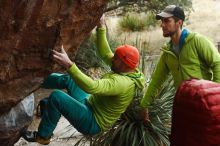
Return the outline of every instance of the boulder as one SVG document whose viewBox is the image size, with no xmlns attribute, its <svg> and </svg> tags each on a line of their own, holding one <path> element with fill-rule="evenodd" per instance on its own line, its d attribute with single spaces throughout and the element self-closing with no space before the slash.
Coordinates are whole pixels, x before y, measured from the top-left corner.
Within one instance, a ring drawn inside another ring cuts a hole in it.
<svg viewBox="0 0 220 146">
<path fill-rule="evenodd" d="M 58 66 L 54 64 L 51 58 L 51 49 L 59 50 L 62 44 L 63 44 L 68 54 L 71 52 L 72 56 L 75 56 L 80 43 L 85 39 L 96 25 L 103 13 L 108 0 L 33 0 L 1 0 L 0 3 L 0 50 L 0 102 L 0 116 L 3 116 L 19 103 L 27 96 L 34 91 L 38 89 L 44 78 L 50 73 L 59 70 Z M 13 132 L 8 133 L 7 138 L 11 145 L 14 141 L 8 137 L 17 137 L 17 135 L 23 126 L 16 126 Z M 3 130 L 0 134 L 0 144 L 5 135 Z M 19 115 L 15 120 L 22 120 L 23 116 Z M 3 129 L 7 128 L 4 123 L 0 123 Z M 28 125 L 26 122 L 24 125 Z"/>
<path fill-rule="evenodd" d="M 34 111 L 34 95 L 32 94 L 25 98 L 18 104 L 14 107 L 12 107 L 10 111 L 1 115 L 0 118 L 0 144 L 3 146 L 13 146 L 16 141 L 20 138 L 20 132 L 22 129 L 26 129 L 31 122 Z"/>
<path fill-rule="evenodd" d="M 1 0 L 0 3 L 0 49 L 0 102 L 1 100 L 0 109 L 1 113 L 8 111 L 15 105 L 25 97 L 38 88 L 44 77 L 46 76 L 56 68 L 53 63 L 50 56 L 52 50 L 54 49 L 59 50 L 62 43 L 68 52 L 71 51 L 73 55 L 77 53 L 77 49 L 82 41 L 86 38 L 91 31 L 96 25 L 100 18 L 105 8 L 106 0 L 56 0 L 58 1 L 50 0 L 33 0 L 29 1 L 23 0 Z"/>
</svg>

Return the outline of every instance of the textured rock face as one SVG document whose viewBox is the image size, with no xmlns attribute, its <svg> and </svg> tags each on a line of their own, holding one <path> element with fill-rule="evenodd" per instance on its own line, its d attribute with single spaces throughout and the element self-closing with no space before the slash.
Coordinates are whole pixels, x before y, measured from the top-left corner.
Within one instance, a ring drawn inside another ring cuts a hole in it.
<svg viewBox="0 0 220 146">
<path fill-rule="evenodd" d="M 1 31 L 0 40 L 0 117 L 0 145 L 12 145 L 19 139 L 21 129 L 27 126 L 30 122 L 30 116 L 23 116 L 26 112 L 24 108 L 16 108 L 21 100 L 39 87 L 44 78 L 51 72 L 56 70 L 56 67 L 51 59 L 50 54 L 51 50 L 54 49 L 59 50 L 62 43 L 67 51 L 76 54 L 78 48 L 83 39 L 87 37 L 90 31 L 95 27 L 103 12 L 106 4 L 106 0 L 0 0 L 0 33 Z M 10 116 L 7 116 L 16 113 L 20 113 L 11 121 Z M 5 120 L 11 122 L 11 128 Z"/>
<path fill-rule="evenodd" d="M 8 111 L 25 97 L 38 87 L 42 81 L 44 77 L 54 70 L 54 65 L 50 57 L 50 53 L 52 49 L 57 49 L 58 51 L 62 43 L 66 50 L 76 53 L 77 49 L 82 41 L 95 26 L 102 14 L 107 0 L 28 0 L 1 0 L 0 4 L 0 50 L 0 110 L 2 114 Z"/>
</svg>

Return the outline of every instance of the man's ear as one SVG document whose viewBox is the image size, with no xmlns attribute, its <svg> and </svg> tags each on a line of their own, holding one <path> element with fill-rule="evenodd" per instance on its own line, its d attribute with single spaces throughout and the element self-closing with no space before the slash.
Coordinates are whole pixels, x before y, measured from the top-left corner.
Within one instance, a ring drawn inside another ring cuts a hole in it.
<svg viewBox="0 0 220 146">
<path fill-rule="evenodd" d="M 179 19 L 178 22 L 178 23 L 181 27 L 183 24 L 183 20 Z"/>
</svg>

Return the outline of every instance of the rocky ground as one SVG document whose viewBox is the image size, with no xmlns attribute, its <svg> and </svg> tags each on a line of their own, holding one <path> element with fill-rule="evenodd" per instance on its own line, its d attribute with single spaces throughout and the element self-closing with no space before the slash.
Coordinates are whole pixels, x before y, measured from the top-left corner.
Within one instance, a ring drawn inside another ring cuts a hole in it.
<svg viewBox="0 0 220 146">
<path fill-rule="evenodd" d="M 61 117 L 57 127 L 54 132 L 54 136 L 52 137 L 50 145 L 53 146 L 73 146 L 82 136 L 82 134 L 76 131 L 69 123 L 64 117 Z M 48 96 L 50 94 L 51 90 L 43 89 L 41 89 L 34 93 L 35 95 L 35 104 L 36 102 L 35 108 L 40 99 L 41 99 Z M 38 146 L 41 144 L 34 143 L 30 143 L 26 141 L 22 138 L 20 138 L 20 140 L 14 145 L 17 146 Z M 35 115 L 32 122 L 32 123 L 29 127 L 30 130 L 37 130 L 40 120 L 40 118 L 36 117 L 36 114 Z M 85 146 L 87 146 L 90 144 L 85 144 Z M 34 112 L 36 113 L 36 111 Z"/>
<path fill-rule="evenodd" d="M 68 121 L 67 121 L 62 117 L 59 122 L 57 128 L 55 129 L 53 139 L 52 137 L 50 145 L 53 146 L 72 146 L 83 136 L 78 132 L 70 125 Z M 17 146 L 38 146 L 41 144 L 34 143 L 30 143 L 26 141 L 22 138 L 14 145 Z M 87 146 L 90 144 L 85 144 L 85 146 Z"/>
</svg>

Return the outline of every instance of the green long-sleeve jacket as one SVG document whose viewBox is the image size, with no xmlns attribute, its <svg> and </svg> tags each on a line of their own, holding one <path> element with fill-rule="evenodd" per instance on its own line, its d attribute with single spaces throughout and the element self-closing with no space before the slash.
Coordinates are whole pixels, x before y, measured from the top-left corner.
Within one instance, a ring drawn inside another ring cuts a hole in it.
<svg viewBox="0 0 220 146">
<path fill-rule="evenodd" d="M 197 33 L 189 33 L 186 38 L 184 44 L 178 57 L 171 51 L 171 44 L 169 43 L 162 47 L 163 52 L 161 56 L 154 72 L 153 71 L 151 82 L 150 82 L 144 97 L 141 102 L 141 107 L 148 107 L 151 103 L 156 93 L 160 90 L 161 86 L 166 79 L 169 73 L 173 76 L 174 82 L 175 87 L 177 88 L 183 80 L 187 80 L 193 78 L 211 80 L 216 82 L 220 82 L 220 55 L 214 45 L 208 39 L 201 35 Z"/>
<path fill-rule="evenodd" d="M 102 78 L 98 80 L 94 80 L 84 74 L 79 70 L 74 63 L 68 71 L 78 86 L 91 95 L 89 99 L 89 102 L 92 108 L 96 121 L 103 131 L 112 126 L 112 125 L 120 116 L 126 109 L 132 100 L 137 88 L 144 88 L 144 77 L 142 73 L 137 70 L 132 73 L 125 73 L 119 74 L 112 72 L 105 74 Z M 97 31 L 97 46 L 99 54 L 108 65 L 111 65 L 111 62 L 113 55 L 106 38 L 106 32 L 104 28 L 99 28 Z"/>
</svg>

